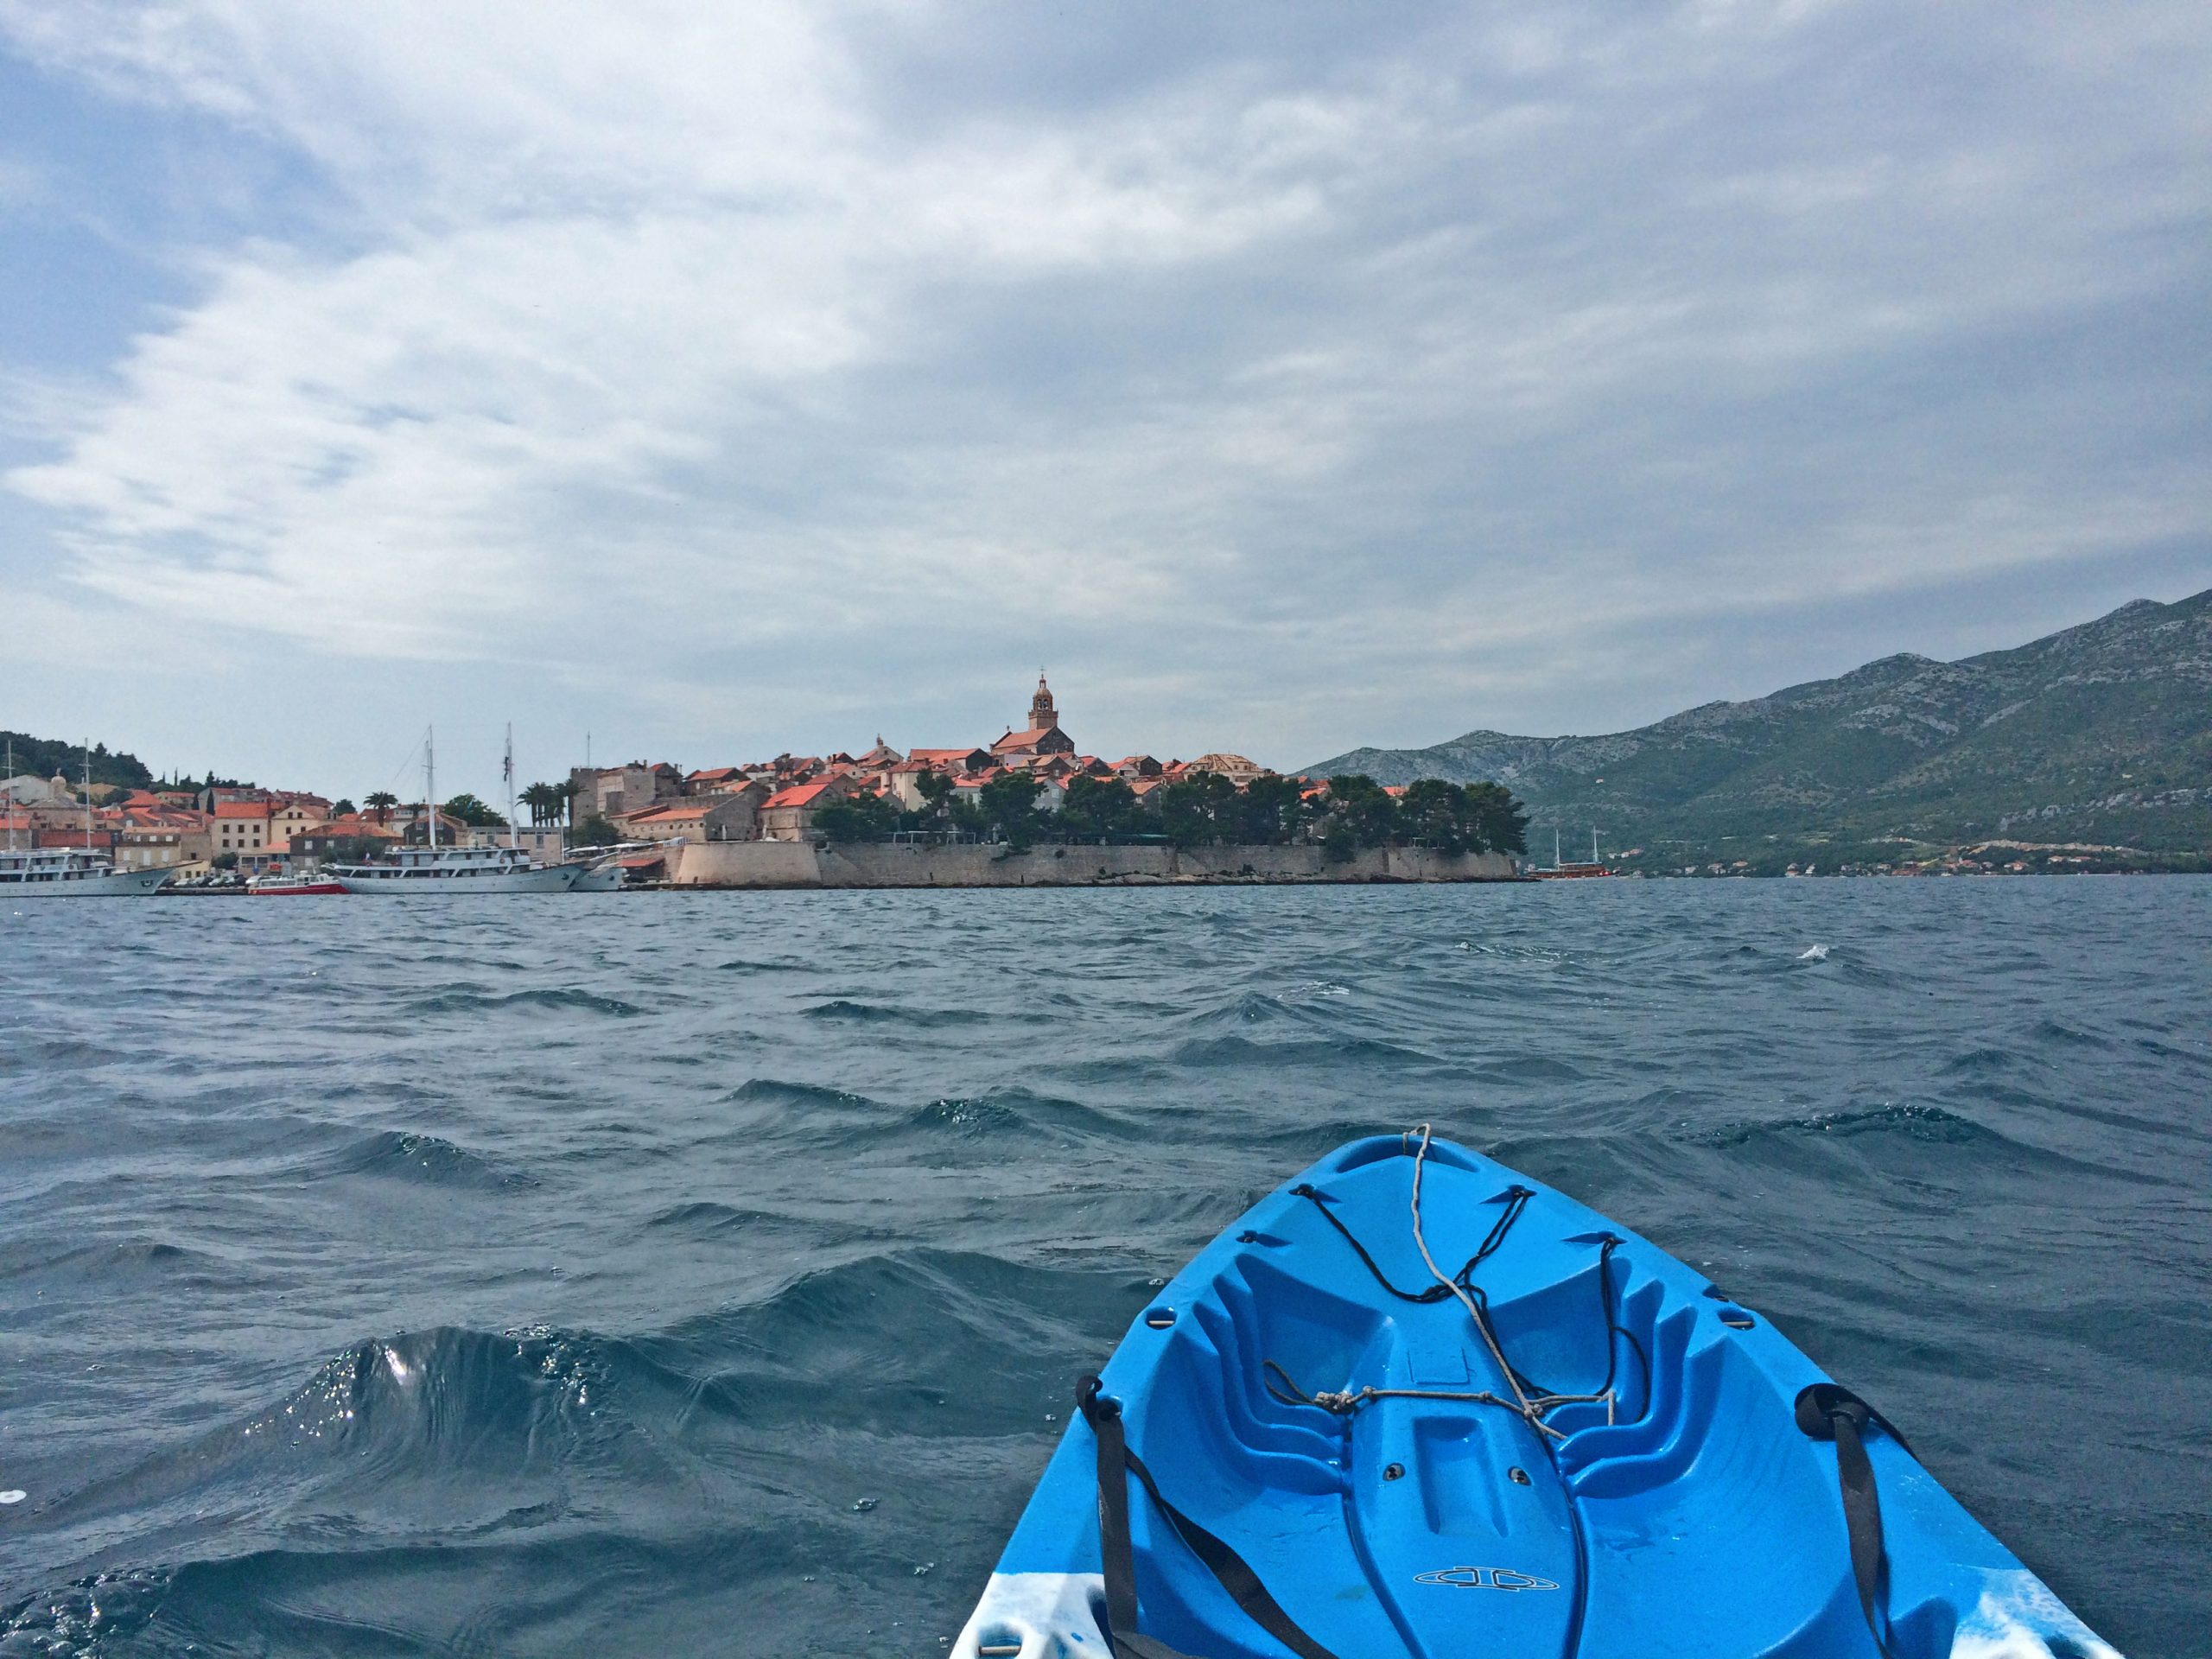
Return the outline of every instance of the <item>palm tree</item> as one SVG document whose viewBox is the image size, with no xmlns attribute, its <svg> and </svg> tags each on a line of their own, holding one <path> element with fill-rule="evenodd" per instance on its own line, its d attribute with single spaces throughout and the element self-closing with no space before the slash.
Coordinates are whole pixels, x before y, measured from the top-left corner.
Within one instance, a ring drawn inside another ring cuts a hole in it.
<svg viewBox="0 0 2212 1659">
<path fill-rule="evenodd" d="M 397 797 L 388 791 L 378 791 L 364 796 L 364 806 L 375 812 L 379 824 L 388 823 L 391 810 L 398 804 Z"/>
<path fill-rule="evenodd" d="M 538 781 L 531 785 L 520 792 L 519 800 L 531 810 L 532 825 L 540 825 L 557 819 L 565 803 L 565 791 L 562 786 Z"/>
</svg>

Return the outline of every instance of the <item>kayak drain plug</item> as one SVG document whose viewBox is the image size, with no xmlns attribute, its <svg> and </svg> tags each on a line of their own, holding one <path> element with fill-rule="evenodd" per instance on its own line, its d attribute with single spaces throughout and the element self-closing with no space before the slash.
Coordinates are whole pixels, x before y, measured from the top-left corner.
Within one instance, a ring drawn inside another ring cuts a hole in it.
<svg viewBox="0 0 2212 1659">
<path fill-rule="evenodd" d="M 1513 1483 L 1525 1486 L 1531 1484 L 1530 1477 L 1525 1470 L 1518 1466 L 1514 1466 L 1509 1469 L 1509 1478 Z"/>
<path fill-rule="evenodd" d="M 1401 1463 L 1393 1462 L 1386 1466 L 1382 1475 L 1385 1481 L 1394 1481 L 1402 1478 L 1406 1471 L 1404 1467 Z"/>
</svg>

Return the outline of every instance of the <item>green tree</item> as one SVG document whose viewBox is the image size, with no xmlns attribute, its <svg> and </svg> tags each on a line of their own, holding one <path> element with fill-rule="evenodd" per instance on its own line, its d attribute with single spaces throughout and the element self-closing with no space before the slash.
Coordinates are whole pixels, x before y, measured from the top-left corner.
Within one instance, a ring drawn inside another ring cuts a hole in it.
<svg viewBox="0 0 2212 1659">
<path fill-rule="evenodd" d="M 621 840 L 620 835 L 605 817 L 595 814 L 588 818 L 576 831 L 574 839 L 578 846 L 605 846 L 615 844 Z"/>
<path fill-rule="evenodd" d="M 1015 850 L 1026 850 L 1036 839 L 1039 827 L 1034 803 L 1043 786 L 1038 780 L 1016 771 L 988 780 L 978 791 L 977 808 L 983 823 L 997 831 Z"/>
<path fill-rule="evenodd" d="M 471 793 L 464 792 L 450 798 L 442 805 L 442 811 L 471 827 L 504 827 L 507 822 L 505 818 Z"/>
<path fill-rule="evenodd" d="M 865 792 L 851 798 L 836 799 L 816 811 L 812 823 L 827 841 L 835 844 L 884 840 L 898 827 L 899 814 L 893 804 L 881 796 Z"/>
<path fill-rule="evenodd" d="M 1161 829 L 1172 843 L 1179 847 L 1192 847 L 1236 839 L 1241 801 L 1234 784 L 1217 773 L 1205 772 L 1181 779 L 1158 790 Z"/>
<path fill-rule="evenodd" d="M 1236 808 L 1237 841 L 1249 844 L 1283 844 L 1294 841 L 1304 828 L 1309 817 L 1298 781 L 1270 772 L 1253 780 L 1243 791 Z"/>
<path fill-rule="evenodd" d="M 1332 861 L 1345 861 L 1355 849 L 1376 848 L 1388 844 L 1396 832 L 1397 804 L 1395 799 L 1372 779 L 1361 773 L 1331 778 L 1324 809 L 1323 843 Z"/>
<path fill-rule="evenodd" d="M 16 773 L 48 778 L 59 772 L 73 784 L 80 781 L 86 758 L 84 746 L 62 740 L 47 740 L 16 732 L 0 732 L 0 747 L 12 747 Z M 91 779 L 94 785 L 109 785 L 127 788 L 148 788 L 154 783 L 150 772 L 135 755 L 108 752 L 104 742 L 92 746 L 90 755 Z"/>
<path fill-rule="evenodd" d="M 1479 846 L 1483 850 L 1525 855 L 1528 817 L 1520 802 L 1502 785 L 1487 781 L 1465 785 L 1470 820 L 1478 828 Z"/>
<path fill-rule="evenodd" d="M 353 802 L 347 798 L 341 798 L 331 807 L 331 817 L 340 817 L 354 814 L 358 810 Z"/>
<path fill-rule="evenodd" d="M 1452 856 L 1469 851 L 1471 843 L 1479 849 L 1481 827 L 1475 820 L 1465 790 L 1443 779 L 1427 779 L 1415 781 L 1398 802 L 1398 832 L 1407 840 L 1420 840 L 1431 848 Z"/>
<path fill-rule="evenodd" d="M 527 786 L 518 796 L 519 803 L 529 809 L 533 826 L 559 822 L 566 804 L 567 797 L 564 786 L 545 782 L 536 782 Z"/>
<path fill-rule="evenodd" d="M 1117 778 L 1103 779 L 1085 774 L 1071 779 L 1058 817 L 1061 830 L 1071 838 L 1084 840 L 1110 839 L 1136 833 L 1145 821 L 1141 804 L 1128 784 Z"/>
<path fill-rule="evenodd" d="M 952 808 L 956 780 L 948 773 L 932 770 L 921 772 L 915 776 L 915 789 L 921 798 L 921 805 L 903 822 L 906 828 L 930 830 L 940 830 L 955 822 Z"/>
</svg>

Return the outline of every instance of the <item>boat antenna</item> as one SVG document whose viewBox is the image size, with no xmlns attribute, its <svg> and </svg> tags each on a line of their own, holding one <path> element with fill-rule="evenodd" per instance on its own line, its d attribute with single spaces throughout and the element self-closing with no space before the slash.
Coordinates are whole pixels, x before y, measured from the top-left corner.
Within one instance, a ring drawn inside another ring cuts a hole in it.
<svg viewBox="0 0 2212 1659">
<path fill-rule="evenodd" d="M 428 845 L 433 851 L 437 848 L 438 813 L 435 787 L 434 728 L 427 727 L 424 744 L 426 789 L 426 806 L 429 824 Z"/>
</svg>

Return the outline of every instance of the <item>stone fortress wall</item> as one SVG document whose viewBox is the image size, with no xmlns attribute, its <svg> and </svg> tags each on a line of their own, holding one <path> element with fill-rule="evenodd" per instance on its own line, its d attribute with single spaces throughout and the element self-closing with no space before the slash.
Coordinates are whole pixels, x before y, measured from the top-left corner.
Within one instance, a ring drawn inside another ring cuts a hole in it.
<svg viewBox="0 0 2212 1659">
<path fill-rule="evenodd" d="M 1161 846 L 1040 845 L 1020 854 L 998 846 L 869 843 L 828 847 L 808 842 L 755 841 L 687 843 L 670 849 L 669 880 L 673 886 L 715 888 L 982 887 L 1261 883 L 1497 881 L 1518 879 L 1514 859 L 1501 854 L 1445 855 L 1421 848 L 1363 849 L 1344 863 L 1327 863 L 1319 846 L 1233 846 L 1180 849 Z"/>
</svg>

